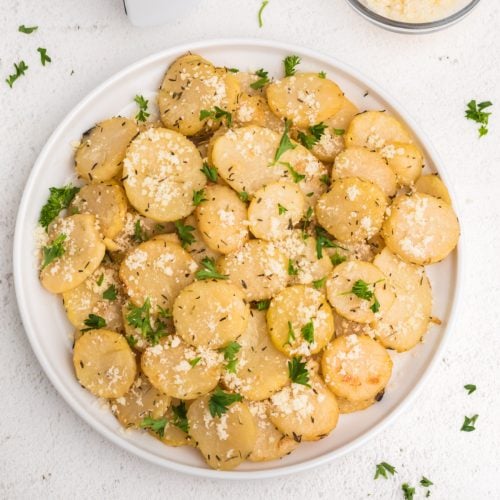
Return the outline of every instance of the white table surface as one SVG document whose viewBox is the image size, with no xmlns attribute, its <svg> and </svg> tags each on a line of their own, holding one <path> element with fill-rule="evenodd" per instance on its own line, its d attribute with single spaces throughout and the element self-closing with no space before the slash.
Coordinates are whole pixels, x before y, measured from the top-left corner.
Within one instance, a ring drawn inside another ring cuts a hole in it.
<svg viewBox="0 0 500 500">
<path fill-rule="evenodd" d="M 416 486 L 422 474 L 434 481 L 431 498 L 462 500 L 500 499 L 500 311 L 500 4 L 494 0 L 483 0 L 475 12 L 457 26 L 435 34 L 417 37 L 393 34 L 366 23 L 341 0 L 271 0 L 264 13 L 265 27 L 259 30 L 255 17 L 261 0 L 201 0 L 194 14 L 169 26 L 146 29 L 133 28 L 127 20 L 120 0 L 53 0 L 49 1 L 3 0 L 0 15 L 0 165 L 1 207 L 0 314 L 2 357 L 0 364 L 0 499 L 58 498 L 287 499 L 403 499 L 400 487 L 404 481 Z M 394 424 L 358 450 L 326 466 L 294 476 L 255 482 L 228 482 L 198 479 L 161 469 L 124 452 L 101 437 L 70 410 L 43 373 L 25 337 L 15 301 L 11 264 L 12 240 L 16 212 L 26 178 L 45 141 L 67 112 L 100 82 L 133 61 L 177 43 L 225 36 L 248 36 L 290 41 L 336 56 L 365 72 L 403 102 L 419 123 L 425 127 L 446 163 L 462 206 L 461 221 L 467 252 L 466 287 L 458 321 L 434 374 L 413 405 Z M 489 135 L 478 141 L 475 124 L 463 118 L 465 103 L 474 98 L 495 102 Z M 11 90 L 4 82 L 14 63 L 22 58 L 31 67 Z M 399 474 L 387 480 L 373 480 L 375 464 L 384 460 L 396 466 Z M 459 432 L 465 415 L 479 414 L 476 432 Z M 39 63 L 36 47 L 46 47 L 53 63 L 44 68 Z M 19 25 L 39 25 L 38 33 L 29 36 L 16 32 Z M 476 383 L 477 392 L 467 397 L 463 384 Z M 425 489 L 417 487 L 417 498 L 424 498 Z"/>
</svg>

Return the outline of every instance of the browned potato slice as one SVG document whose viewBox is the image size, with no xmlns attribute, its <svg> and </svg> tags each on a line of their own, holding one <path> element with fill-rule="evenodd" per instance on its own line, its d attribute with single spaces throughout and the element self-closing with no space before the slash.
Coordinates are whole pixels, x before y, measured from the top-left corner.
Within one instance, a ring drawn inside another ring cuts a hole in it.
<svg viewBox="0 0 500 500">
<path fill-rule="evenodd" d="M 315 73 L 300 73 L 271 83 L 267 88 L 266 94 L 270 108 L 277 116 L 291 120 L 298 127 L 304 127 L 311 126 L 325 120 L 337 112 L 342 106 L 343 93 L 334 82 L 326 78 L 321 78 Z"/>
<path fill-rule="evenodd" d="M 191 215 L 184 220 L 184 225 L 189 226 L 194 229 L 190 233 L 193 238 L 193 242 L 189 244 L 185 244 L 184 247 L 194 260 L 199 264 L 207 257 L 216 261 L 221 256 L 220 252 L 212 250 L 205 242 L 199 230 L 197 221 L 194 215 Z"/>
<path fill-rule="evenodd" d="M 389 380 L 392 372 L 392 361 L 385 348 L 376 341 L 365 335 L 352 335 L 337 337 L 327 346 L 322 357 L 322 373 L 325 381 L 331 391 L 338 397 L 357 402 L 372 399 L 385 387 Z"/>
<path fill-rule="evenodd" d="M 407 144 L 395 142 L 396 143 L 389 143 L 379 151 L 387 161 L 389 166 L 395 174 L 399 184 L 403 186 L 408 186 L 414 183 L 420 177 L 424 164 L 424 158 L 422 150 L 415 144 Z"/>
<path fill-rule="evenodd" d="M 341 179 L 347 177 L 358 177 L 364 180 L 370 181 L 378 186 L 388 198 L 396 193 L 396 175 L 379 152 L 360 147 L 349 147 L 337 155 L 332 171 L 331 179 Z"/>
<path fill-rule="evenodd" d="M 404 260 L 416 264 L 424 265 L 439 262 L 452 252 L 457 245 L 460 233 L 460 227 L 455 213 L 450 205 L 442 200 L 423 193 L 416 193 L 409 196 L 405 195 L 398 196 L 392 204 L 389 216 L 382 227 L 382 234 L 388 248 Z"/>
<path fill-rule="evenodd" d="M 249 240 L 242 248 L 235 252 L 227 255 L 219 261 L 218 266 L 221 273 L 229 276 L 229 281 L 241 289 L 247 301 L 256 301 L 270 298 L 284 288 L 288 281 L 288 262 L 286 258 L 273 243 L 260 240 Z"/>
<path fill-rule="evenodd" d="M 275 427 L 269 419 L 268 412 L 270 405 L 270 401 L 249 402 L 249 409 L 252 414 L 256 428 L 256 441 L 253 450 L 248 459 L 253 462 L 257 462 L 273 460 L 277 459 L 289 454 L 297 448 L 299 443 L 291 437 L 286 436 Z"/>
<path fill-rule="evenodd" d="M 220 377 L 222 365 L 222 354 L 205 348 L 196 349 L 182 341 L 180 337 L 174 335 L 164 338 L 156 345 L 145 350 L 141 359 L 141 367 L 153 386 L 161 392 L 175 398 L 182 399 L 193 399 L 210 391 L 216 386 Z"/>
<path fill-rule="evenodd" d="M 401 123 L 396 118 L 384 111 L 366 111 L 355 116 L 351 122 L 345 134 L 345 142 L 347 147 L 354 146 L 366 147 L 371 150 L 375 150 L 383 148 L 387 144 L 396 142 L 407 143 L 412 143 L 412 139 L 411 135 Z"/>
<path fill-rule="evenodd" d="M 211 249 L 225 254 L 233 252 L 242 246 L 248 238 L 248 230 L 245 223 L 247 218 L 247 207 L 239 198 L 237 194 L 229 187 L 215 184 L 205 187 L 205 195 L 206 201 L 202 202 L 197 208 L 195 213 L 198 223 L 198 227 L 204 241 Z"/>
<path fill-rule="evenodd" d="M 445 185 L 436 173 L 430 175 L 425 175 L 421 177 L 416 181 L 415 186 L 416 191 L 422 193 L 430 195 L 435 197 L 441 199 L 450 205 L 453 205 L 447 189 Z"/>
<path fill-rule="evenodd" d="M 337 397 L 337 400 L 340 414 L 347 414 L 355 412 L 364 410 L 366 409 L 375 403 L 375 399 L 368 399 L 360 401 L 350 401 L 346 399 Z"/>
<path fill-rule="evenodd" d="M 252 310 L 247 329 L 244 334 L 237 339 L 240 349 L 236 355 L 236 362 L 234 370 L 229 367 L 224 371 L 222 379 L 226 387 L 240 394 L 248 400 L 262 400 L 267 398 L 287 384 L 288 378 L 287 358 L 275 349 L 268 334 L 265 311 Z"/>
<path fill-rule="evenodd" d="M 124 227 L 127 210 L 127 201 L 123 189 L 116 183 L 110 181 L 103 183 L 88 184 L 82 187 L 73 200 L 69 208 L 70 213 L 87 213 L 95 215 L 97 221 L 100 229 L 104 237 L 112 239 L 117 236 Z"/>
<path fill-rule="evenodd" d="M 407 263 L 401 260 L 386 247 L 375 259 L 374 263 L 385 273 L 396 292 L 396 298 L 392 306 L 374 329 L 376 335 L 384 346 L 402 352 L 410 349 L 420 342 L 428 327 L 432 310 L 432 293 L 430 284 L 423 267 Z"/>
<path fill-rule="evenodd" d="M 137 369 L 135 356 L 124 337 L 118 333 L 102 329 L 88 331 L 74 342 L 73 362 L 77 378 L 81 385 L 98 397 L 109 398 L 118 398 L 125 395 L 133 384 Z"/>
<path fill-rule="evenodd" d="M 167 420 L 163 434 L 160 438 L 162 442 L 170 446 L 177 446 L 193 445 L 191 438 L 186 432 L 178 426 L 174 424 L 179 421 L 179 414 L 183 416 L 185 410 L 188 402 L 181 401 L 173 398 L 171 404 L 164 415 Z"/>
<path fill-rule="evenodd" d="M 125 395 L 111 401 L 111 411 L 124 427 L 134 427 L 139 428 L 141 423 L 145 417 L 151 417 L 155 419 L 161 418 L 168 409 L 170 402 L 170 397 L 161 393 L 151 385 L 147 378 L 144 374 L 139 374 L 129 390 Z"/>
<path fill-rule="evenodd" d="M 271 397 L 271 405 L 269 416 L 272 423 L 285 435 L 293 438 L 297 441 L 314 441 L 322 438 L 329 434 L 337 425 L 339 413 L 337 402 L 335 397 L 330 391 L 320 377 L 310 370 L 310 387 L 301 384 L 293 383 Z"/>
<path fill-rule="evenodd" d="M 200 114 L 202 110 L 212 111 L 216 106 L 232 113 L 240 87 L 237 79 L 223 68 L 215 68 L 212 64 L 198 56 L 189 54 L 177 59 L 171 64 L 166 73 L 158 94 L 158 103 L 161 120 L 166 127 L 177 131 L 186 136 L 190 136 L 215 130 L 219 126 L 219 121 L 208 119 L 200 120 Z"/>
<path fill-rule="evenodd" d="M 194 210 L 193 197 L 194 192 L 202 189 L 206 183 L 206 176 L 201 172 L 202 164 L 202 159 L 194 144 L 182 135 L 176 132 L 163 128 L 151 128 L 141 133 L 133 140 L 128 149 L 123 163 L 124 185 L 127 196 L 132 206 L 140 213 L 157 221 L 162 222 L 174 221 L 187 216 Z"/>
<path fill-rule="evenodd" d="M 86 280 L 99 266 L 105 254 L 105 246 L 97 229 L 95 217 L 89 214 L 77 214 L 56 221 L 51 227 L 49 235 L 50 239 L 48 246 L 60 243 L 64 253 L 43 268 L 40 274 L 41 283 L 47 290 L 53 293 L 62 293 L 75 288 Z"/>
<path fill-rule="evenodd" d="M 303 355 L 307 356 L 320 352 L 333 336 L 334 332 L 334 325 L 332 311 L 323 294 L 319 291 L 304 285 L 294 285 L 283 290 L 273 298 L 267 313 L 267 318 L 269 334 L 275 347 L 288 356 Z"/>
<path fill-rule="evenodd" d="M 328 300 L 335 309 L 337 313 L 350 320 L 360 323 L 371 323 L 384 316 L 391 306 L 395 299 L 395 294 L 389 281 L 382 271 L 371 263 L 360 261 L 348 261 L 337 265 L 326 283 Z M 362 294 L 363 290 L 358 291 L 358 287 L 367 289 Z M 352 291 L 357 291 L 358 296 Z"/>
<path fill-rule="evenodd" d="M 287 236 L 290 232 L 292 227 L 300 221 L 306 209 L 306 202 L 305 198 L 297 184 L 289 182 L 281 181 L 269 184 L 256 192 L 248 208 L 248 219 L 251 232 L 258 238 L 268 240 L 279 240 Z"/>
<path fill-rule="evenodd" d="M 88 181 L 107 181 L 118 175 L 121 169 L 121 163 L 124 157 L 126 149 L 131 140 L 138 134 L 139 130 L 137 124 L 133 121 L 129 119 L 121 117 L 115 117 L 99 123 L 83 134 L 80 145 L 75 153 L 75 167 L 79 176 Z"/>
<path fill-rule="evenodd" d="M 245 332 L 249 319 L 249 307 L 244 300 L 243 293 L 233 284 L 219 280 L 217 281 L 197 281 L 189 285 L 181 291 L 174 302 L 173 311 L 174 322 L 177 333 L 188 344 L 216 349 L 221 348 L 237 338 Z"/>
<path fill-rule="evenodd" d="M 146 299 L 150 299 L 152 312 L 156 312 L 159 306 L 170 310 L 174 301 L 181 290 L 194 280 L 194 274 L 198 267 L 196 263 L 187 252 L 175 243 L 154 239 L 143 243 L 131 250 L 121 264 L 119 274 L 122 281 L 132 302 L 137 306 L 142 306 Z"/>
<path fill-rule="evenodd" d="M 329 192 L 321 196 L 316 205 L 316 215 L 319 223 L 332 235 L 341 242 L 352 243 L 361 242 L 376 235 L 381 228 L 387 203 L 386 197 L 379 187 L 371 182 L 352 177 L 334 181 Z"/>
</svg>

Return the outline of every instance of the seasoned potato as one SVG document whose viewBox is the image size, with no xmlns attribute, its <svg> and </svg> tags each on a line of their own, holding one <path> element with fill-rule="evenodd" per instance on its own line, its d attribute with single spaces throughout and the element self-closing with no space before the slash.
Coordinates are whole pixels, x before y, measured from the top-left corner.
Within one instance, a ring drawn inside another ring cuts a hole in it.
<svg viewBox="0 0 500 500">
<path fill-rule="evenodd" d="M 87 213 L 95 215 L 99 227 L 104 237 L 112 239 L 117 236 L 124 227 L 127 210 L 127 201 L 123 189 L 116 183 L 109 181 L 107 182 L 90 184 L 83 186 L 74 198 L 69 208 L 70 213 Z"/>
<path fill-rule="evenodd" d="M 386 247 L 375 259 L 374 263 L 385 273 L 396 292 L 396 298 L 390 309 L 376 325 L 374 329 L 375 334 L 384 346 L 401 352 L 409 350 L 419 343 L 428 329 L 432 308 L 432 293 L 430 284 L 425 272 L 425 268 L 402 261 Z"/>
<path fill-rule="evenodd" d="M 124 337 L 118 333 L 102 329 L 88 331 L 74 342 L 73 363 L 79 383 L 96 396 L 106 398 L 118 398 L 125 395 L 133 384 L 137 369 L 135 356 Z"/>
<path fill-rule="evenodd" d="M 160 438 L 162 442 L 170 446 L 178 446 L 193 445 L 192 440 L 189 435 L 181 427 L 188 426 L 187 422 L 186 409 L 188 402 L 181 401 L 173 398 L 171 404 L 164 415 L 167 421 L 164 429 L 163 434 Z"/>
<path fill-rule="evenodd" d="M 267 318 L 269 334 L 274 345 L 280 351 L 291 357 L 295 355 L 309 355 L 319 353 L 334 335 L 334 325 L 332 311 L 323 294 L 319 291 L 304 285 L 294 285 L 283 290 L 273 298 L 267 313 Z"/>
<path fill-rule="evenodd" d="M 227 255 L 219 261 L 218 266 L 221 273 L 229 276 L 229 281 L 241 289 L 247 301 L 256 301 L 270 298 L 286 286 L 288 279 L 288 263 L 286 258 L 273 243 L 260 240 L 249 240 L 242 248 L 235 252 Z"/>
<path fill-rule="evenodd" d="M 367 111 L 357 115 L 353 118 L 345 135 L 345 141 L 346 147 L 355 146 L 365 147 L 371 150 L 377 150 L 382 148 L 388 144 L 397 142 L 404 143 L 412 143 L 412 139 L 410 133 L 406 129 L 396 118 L 384 111 Z"/>
<path fill-rule="evenodd" d="M 279 240 L 288 235 L 293 227 L 301 220 L 306 208 L 306 202 L 305 198 L 297 184 L 288 182 L 281 181 L 269 184 L 256 192 L 248 208 L 248 217 L 250 229 L 255 237 L 267 240 Z"/>
<path fill-rule="evenodd" d="M 329 192 L 321 196 L 316 205 L 316 215 L 319 223 L 332 235 L 341 242 L 352 243 L 361 242 L 376 235 L 381 228 L 387 203 L 386 197 L 379 187 L 370 182 L 353 177 L 341 179 L 334 181 Z"/>
<path fill-rule="evenodd" d="M 253 95 L 243 94 L 238 97 L 238 102 L 234 117 L 236 125 L 240 126 L 254 125 L 267 128 L 275 131 L 281 133 L 283 129 L 283 123 L 277 116 L 273 114 L 265 98 L 258 95 Z"/>
<path fill-rule="evenodd" d="M 325 120 L 336 113 L 342 106 L 343 93 L 334 82 L 326 78 L 321 78 L 315 73 L 300 73 L 271 83 L 267 88 L 266 93 L 270 108 L 277 116 L 291 120 L 296 127 L 305 127 L 314 125 Z"/>
<path fill-rule="evenodd" d="M 337 313 L 352 321 L 360 323 L 371 323 L 383 316 L 391 306 L 395 299 L 395 294 L 389 281 L 382 271 L 371 263 L 360 261 L 347 261 L 336 266 L 332 274 L 326 282 L 328 300 L 335 309 Z"/>
<path fill-rule="evenodd" d="M 51 227 L 49 234 L 50 241 L 47 248 L 54 245 L 62 244 L 63 254 L 46 265 L 40 272 L 40 279 L 43 286 L 52 293 L 62 293 L 75 288 L 86 280 L 99 266 L 105 254 L 105 246 L 97 228 L 95 217 L 89 214 L 77 214 L 56 221 Z"/>
<path fill-rule="evenodd" d="M 207 462 L 213 469 L 228 470 L 232 469 L 244 461 L 250 454 L 255 446 L 256 438 L 256 428 L 253 417 L 247 405 L 242 402 L 237 402 L 230 405 L 225 413 L 220 416 L 212 416 L 209 407 L 210 396 L 204 396 L 193 402 L 189 408 L 187 414 L 191 436 L 195 441 L 197 446 Z"/>
<path fill-rule="evenodd" d="M 421 177 L 416 181 L 415 186 L 416 191 L 422 193 L 430 195 L 443 200 L 451 206 L 452 202 L 447 189 L 445 185 L 436 173 L 430 175 L 425 175 Z"/>
<path fill-rule="evenodd" d="M 248 400 L 262 400 L 268 398 L 288 383 L 288 375 L 287 358 L 274 347 L 268 334 L 265 311 L 252 310 L 246 331 L 237 339 L 240 349 L 235 356 L 236 362 L 234 370 L 226 368 L 221 379 L 225 386 L 241 395 Z"/>
<path fill-rule="evenodd" d="M 373 398 L 360 401 L 351 401 L 347 399 L 337 397 L 337 400 L 340 414 L 347 414 L 355 412 L 365 410 L 376 402 Z"/>
<path fill-rule="evenodd" d="M 247 328 L 250 313 L 242 292 L 233 284 L 219 280 L 217 281 L 196 281 L 182 290 L 174 302 L 173 313 L 174 322 L 177 333 L 188 344 L 216 349 L 223 347 L 243 334 Z"/>
<path fill-rule="evenodd" d="M 257 89 L 251 86 L 261 78 L 253 72 L 239 71 L 234 73 L 234 77 L 238 82 L 240 87 L 240 91 L 244 94 L 251 96 L 261 96 L 264 94 L 266 86 L 261 87 Z"/>
<path fill-rule="evenodd" d="M 215 185 L 211 185 L 205 188 L 205 200 L 196 209 L 195 213 L 201 235 L 208 247 L 215 251 L 226 254 L 234 251 L 241 247 L 248 238 L 248 230 L 245 224 L 247 217 L 247 207 L 239 198 L 237 194 L 230 188 L 226 186 Z"/>
<path fill-rule="evenodd" d="M 415 144 L 407 144 L 395 142 L 396 143 L 389 143 L 382 148 L 380 152 L 387 161 L 388 165 L 392 169 L 396 176 L 398 183 L 403 186 L 408 186 L 413 184 L 420 176 L 424 165 L 424 158 L 422 150 Z"/>
<path fill-rule="evenodd" d="M 360 147 L 349 147 L 336 156 L 331 176 L 333 180 L 348 177 L 358 177 L 364 180 L 370 181 L 375 184 L 383 191 L 386 196 L 391 197 L 396 193 L 396 175 L 379 152 Z"/>
<path fill-rule="evenodd" d="M 182 341 L 180 337 L 175 335 L 164 338 L 156 345 L 145 350 L 141 359 L 141 367 L 153 386 L 161 392 L 175 398 L 182 399 L 193 399 L 209 392 L 217 385 L 221 373 L 222 363 L 222 355 L 218 352 L 203 348 L 196 349 Z"/>
<path fill-rule="evenodd" d="M 325 349 L 322 359 L 322 373 L 325 381 L 330 390 L 337 396 L 355 402 L 372 399 L 385 387 L 389 380 L 392 372 L 392 360 L 383 346 L 365 334 L 336 337 Z"/>
<path fill-rule="evenodd" d="M 268 401 L 249 402 L 249 409 L 252 414 L 256 428 L 256 441 L 253 449 L 248 459 L 253 462 L 257 462 L 273 460 L 277 459 L 289 454 L 297 448 L 299 443 L 291 437 L 286 436 L 275 427 L 269 419 L 268 414 L 270 402 Z"/>
<path fill-rule="evenodd" d="M 119 274 L 122 281 L 131 300 L 136 306 L 141 306 L 149 297 L 153 313 L 161 306 L 166 309 L 171 309 L 174 301 L 181 290 L 194 280 L 194 274 L 198 267 L 196 263 L 186 251 L 177 244 L 165 241 L 153 239 L 142 243 L 129 252 L 121 264 Z"/>
<path fill-rule="evenodd" d="M 384 223 L 382 229 L 382 235 L 388 248 L 404 260 L 411 263 L 423 265 L 439 262 L 452 252 L 456 246 L 460 235 L 460 230 L 457 218 L 453 210 L 449 204 L 442 200 L 423 193 L 415 193 L 410 196 L 404 195 L 398 196 L 392 204 L 390 214 Z"/>
<path fill-rule="evenodd" d="M 368 323 L 360 323 L 353 321 L 349 320 L 338 314 L 334 311 L 334 315 L 335 335 L 336 337 L 354 334 L 360 335 L 361 334 L 365 334 L 373 337 L 374 335 L 373 330 Z"/>
<path fill-rule="evenodd" d="M 207 118 L 200 119 L 201 110 L 213 111 L 216 106 L 229 112 L 233 111 L 240 86 L 236 78 L 224 68 L 216 68 L 209 62 L 196 55 L 188 54 L 177 59 L 171 64 L 166 73 L 158 94 L 158 103 L 161 120 L 166 127 L 177 131 L 186 136 L 191 136 L 217 129 L 219 121 Z"/>
<path fill-rule="evenodd" d="M 189 231 L 193 239 L 192 243 L 185 243 L 184 248 L 199 265 L 204 258 L 209 258 L 215 261 L 221 256 L 220 252 L 211 249 L 205 242 L 199 230 L 197 221 L 194 215 L 191 215 L 184 220 L 184 225 L 193 229 Z"/>
<path fill-rule="evenodd" d="M 129 119 L 121 117 L 115 117 L 99 123 L 83 134 L 80 145 L 75 153 L 75 167 L 79 176 L 88 181 L 107 181 L 118 175 L 121 169 L 121 163 L 124 157 L 127 146 L 139 131 L 137 124 L 133 121 Z"/>
</svg>

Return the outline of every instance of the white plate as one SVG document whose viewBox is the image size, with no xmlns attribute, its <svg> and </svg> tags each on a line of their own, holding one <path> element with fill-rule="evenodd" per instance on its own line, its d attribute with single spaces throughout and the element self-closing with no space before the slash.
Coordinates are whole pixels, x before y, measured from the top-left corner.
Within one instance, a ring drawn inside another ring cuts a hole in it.
<svg viewBox="0 0 500 500">
<path fill-rule="evenodd" d="M 299 70 L 325 71 L 361 109 L 386 109 L 398 116 L 411 128 L 425 151 L 428 165 L 438 172 L 449 187 L 448 177 L 435 151 L 421 130 L 398 103 L 370 80 L 352 68 L 334 59 L 303 48 L 267 41 L 238 39 L 194 43 L 169 49 L 135 63 L 103 83 L 75 107 L 54 132 L 38 157 L 25 188 L 17 219 L 14 247 L 14 272 L 17 297 L 23 322 L 33 349 L 48 377 L 65 400 L 84 420 L 114 443 L 156 464 L 187 473 L 208 477 L 241 479 L 270 477 L 307 469 L 332 460 L 359 446 L 390 423 L 409 403 L 428 375 L 442 348 L 443 340 L 457 309 L 462 250 L 461 246 L 442 263 L 428 268 L 434 294 L 434 312 L 444 323 L 439 327 L 433 327 L 426 337 L 426 341 L 407 354 L 392 356 L 395 361 L 394 373 L 382 401 L 362 412 L 341 416 L 339 425 L 331 435 L 321 441 L 302 444 L 295 452 L 281 460 L 265 463 L 245 463 L 235 471 L 221 472 L 208 469 L 197 451 L 188 447 L 178 448 L 167 447 L 145 433 L 134 431 L 124 432 L 109 410 L 79 385 L 74 375 L 71 359 L 72 343 L 71 336 L 72 328 L 67 320 L 60 299 L 43 290 L 38 279 L 34 232 L 41 207 L 47 199 L 49 187 L 62 185 L 74 176 L 72 142 L 79 139 L 83 132 L 102 119 L 125 112 L 133 116 L 135 108 L 131 103 L 136 93 L 153 96 L 169 63 L 187 51 L 196 52 L 216 64 L 248 71 L 263 67 L 276 76 L 282 73 L 281 61 L 286 55 L 297 54 L 303 59 Z"/>
</svg>

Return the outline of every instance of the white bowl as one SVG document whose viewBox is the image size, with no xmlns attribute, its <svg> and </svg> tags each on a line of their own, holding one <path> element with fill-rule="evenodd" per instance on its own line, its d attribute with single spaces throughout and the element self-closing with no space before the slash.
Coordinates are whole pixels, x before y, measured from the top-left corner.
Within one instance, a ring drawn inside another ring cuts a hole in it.
<svg viewBox="0 0 500 500">
<path fill-rule="evenodd" d="M 189 447 L 169 448 L 142 431 L 124 431 L 106 407 L 80 386 L 74 375 L 71 359 L 73 329 L 66 318 L 60 298 L 52 295 L 42 288 L 38 279 L 34 232 L 41 207 L 47 199 L 49 187 L 63 185 L 74 176 L 72 142 L 79 139 L 83 132 L 102 119 L 121 113 L 134 114 L 133 98 L 137 94 L 153 96 L 167 67 L 175 58 L 188 51 L 196 52 L 218 65 L 253 70 L 263 67 L 273 75 L 282 75 L 281 61 L 286 55 L 297 54 L 303 59 L 299 70 L 325 71 L 361 109 L 386 109 L 402 119 L 412 130 L 426 154 L 427 163 L 450 186 L 446 171 L 426 136 L 399 104 L 376 84 L 356 70 L 333 58 L 299 47 L 270 41 L 234 39 L 193 43 L 168 49 L 135 63 L 104 82 L 77 105 L 54 132 L 38 157 L 27 183 L 18 213 L 14 246 L 14 273 L 17 298 L 24 326 L 33 349 L 48 378 L 75 412 L 105 437 L 127 450 L 156 464 L 182 472 L 211 478 L 242 479 L 271 477 L 308 469 L 332 460 L 361 445 L 395 419 L 414 397 L 437 360 L 457 309 L 463 251 L 461 246 L 443 262 L 428 268 L 434 294 L 434 315 L 442 319 L 442 326 L 432 328 L 425 338 L 425 342 L 406 354 L 392 355 L 395 361 L 394 372 L 382 401 L 361 412 L 341 416 L 338 426 L 331 435 L 318 442 L 304 443 L 292 454 L 278 461 L 259 463 L 244 463 L 236 471 L 224 472 L 209 469 L 197 451 Z"/>
</svg>

